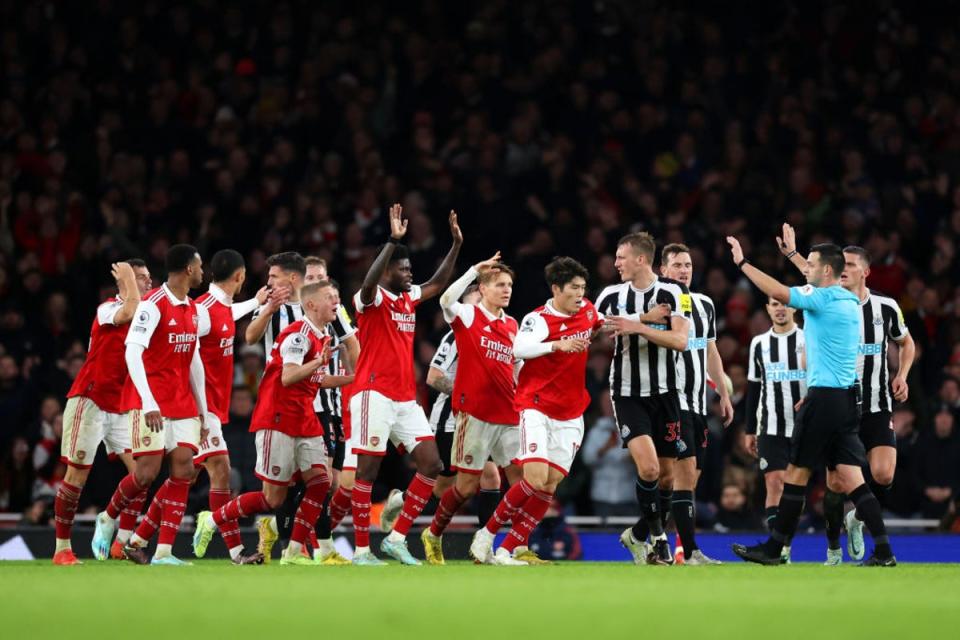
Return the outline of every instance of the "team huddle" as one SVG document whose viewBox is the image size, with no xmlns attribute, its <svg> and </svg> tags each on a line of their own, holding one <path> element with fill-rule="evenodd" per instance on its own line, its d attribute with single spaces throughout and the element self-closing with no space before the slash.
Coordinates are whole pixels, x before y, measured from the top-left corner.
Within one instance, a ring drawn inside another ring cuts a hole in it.
<svg viewBox="0 0 960 640">
<path fill-rule="evenodd" d="M 422 564 L 407 548 L 409 530 L 433 496 L 439 500 L 433 519 L 420 535 L 428 564 L 444 564 L 442 533 L 467 501 L 479 494 L 480 525 L 469 548 L 475 562 L 510 566 L 546 563 L 527 545 L 573 463 L 583 441 L 588 349 L 594 339 L 613 338 L 610 389 L 618 430 L 637 470 L 638 521 L 619 536 L 636 564 L 674 564 L 665 529 L 671 516 L 690 565 L 719 564 L 696 545 L 694 495 L 708 442 L 708 387 L 715 390 L 724 427 L 734 415 L 717 341 L 716 312 L 711 298 L 690 291 L 694 267 L 688 246 L 673 243 L 662 248 L 659 273 L 653 269 L 657 248 L 649 233 L 630 233 L 618 242 L 615 261 L 622 283 L 605 288 L 593 303 L 586 298 L 588 271 L 572 257 L 555 258 L 544 271 L 552 297 L 518 322 L 507 313 L 516 274 L 495 255 L 451 282 L 463 238 L 454 211 L 448 216 L 453 245 L 430 280 L 413 285 L 402 208 L 395 204 L 389 211 L 390 233 L 352 299 L 356 329 L 322 260 L 289 252 L 270 257 L 267 283 L 253 299 L 235 301 L 247 274 L 242 256 L 234 250 L 219 251 L 208 264 L 213 277 L 208 292 L 192 300 L 188 293 L 202 284 L 204 267 L 195 247 L 176 244 L 166 254 L 167 281 L 154 290 L 143 260 L 113 264 L 118 293 L 99 307 L 93 321 L 87 359 L 68 394 L 61 454 L 69 469 L 55 499 L 56 565 L 78 564 L 70 543 L 74 514 L 98 446 L 122 460 L 129 471 L 98 518 L 91 546 L 96 559 L 125 558 L 137 564 L 187 564 L 171 553 L 192 485 L 202 468 L 210 478 L 209 510 L 198 513 L 192 551 L 201 558 L 218 530 L 234 564 L 270 563 L 274 544 L 283 539 L 281 565 L 349 564 L 335 549 L 331 533 L 348 514 L 352 514 L 355 565 L 382 565 L 384 554 L 406 565 Z M 841 563 L 840 529 L 846 526 L 851 557 L 862 559 L 864 523 L 874 537 L 875 551 L 866 564 L 895 565 L 875 495 L 892 482 L 896 451 L 889 420 L 893 400 L 903 401 L 914 348 L 895 302 L 866 290 L 869 261 L 863 249 L 818 245 L 807 260 L 798 257 L 792 231 L 786 224 L 780 250 L 806 274 L 809 286 L 789 289 L 748 264 L 735 240 L 730 240 L 734 261 L 767 296 L 773 329 L 753 339 L 749 352 L 748 440 L 766 477 L 769 541 L 755 547 L 733 546 L 745 560 L 770 564 L 789 562 L 789 549 L 811 472 L 827 467 L 828 565 Z M 231 498 L 229 452 L 224 431 L 232 391 L 236 321 L 252 313 L 245 341 L 263 343 L 267 358 L 251 422 L 262 489 Z M 426 382 L 440 393 L 429 418 L 416 400 L 414 352 L 417 307 L 436 296 L 450 329 L 432 361 Z M 379 520 L 385 535 L 376 555 L 370 545 L 371 493 L 389 444 L 409 455 L 417 471 L 405 490 L 391 492 Z M 258 548 L 245 550 L 237 521 L 258 515 Z M 889 339 L 900 344 L 900 367 L 892 381 L 886 364 Z M 166 457 L 169 476 L 140 515 Z M 859 304 L 853 316 L 835 317 L 832 300 Z M 818 333 L 818 315 L 830 315 L 834 333 Z M 794 309 L 804 309 L 806 334 L 794 323 Z M 495 550 L 495 535 L 509 523 L 509 533 Z M 874 491 L 864 481 L 861 467 L 870 469 Z M 844 516 L 844 493 L 856 507 Z M 155 534 L 158 540 L 152 557 L 146 549 Z M 501 471 L 510 488 L 500 494 Z"/>
</svg>

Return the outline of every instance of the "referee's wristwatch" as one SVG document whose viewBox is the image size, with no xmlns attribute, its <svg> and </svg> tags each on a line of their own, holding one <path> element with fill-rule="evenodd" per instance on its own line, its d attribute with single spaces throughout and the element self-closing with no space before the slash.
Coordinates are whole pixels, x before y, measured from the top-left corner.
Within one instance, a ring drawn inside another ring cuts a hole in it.
<svg viewBox="0 0 960 640">
<path fill-rule="evenodd" d="M 742 272 L 742 270 L 745 265 L 750 264 L 750 262 L 745 256 L 740 262 L 736 263 L 736 265 Z"/>
</svg>

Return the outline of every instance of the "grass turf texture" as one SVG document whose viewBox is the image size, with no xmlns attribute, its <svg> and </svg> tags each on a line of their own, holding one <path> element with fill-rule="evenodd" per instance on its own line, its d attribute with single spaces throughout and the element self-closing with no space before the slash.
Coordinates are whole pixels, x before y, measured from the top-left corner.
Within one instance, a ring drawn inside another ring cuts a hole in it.
<svg viewBox="0 0 960 640">
<path fill-rule="evenodd" d="M 584 639 L 662 634 L 668 637 L 811 639 L 815 637 L 872 638 L 892 637 L 913 638 L 951 637 L 960 626 L 960 565 L 902 565 L 893 569 L 869 569 L 848 565 L 837 568 L 798 564 L 785 567 L 761 567 L 735 563 L 719 567 L 638 567 L 623 563 L 568 563 L 543 567 L 498 567 L 453 563 L 445 567 L 327 567 L 233 566 L 222 560 L 199 561 L 192 567 L 140 567 L 115 561 L 57 568 L 46 561 L 0 563 L 0 619 L 5 637 L 52 638 L 133 637 L 138 638 L 370 637 L 535 638 L 574 637 Z"/>
</svg>

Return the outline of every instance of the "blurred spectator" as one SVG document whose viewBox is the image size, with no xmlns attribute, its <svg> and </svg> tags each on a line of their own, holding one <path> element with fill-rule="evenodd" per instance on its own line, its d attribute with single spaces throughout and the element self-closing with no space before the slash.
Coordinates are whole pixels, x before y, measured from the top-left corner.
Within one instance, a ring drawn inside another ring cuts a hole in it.
<svg viewBox="0 0 960 640">
<path fill-rule="evenodd" d="M 892 419 L 897 441 L 897 466 L 893 482 L 883 499 L 883 504 L 886 509 L 899 517 L 909 518 L 915 516 L 920 510 L 923 491 L 919 478 L 918 467 L 920 463 L 918 446 L 920 435 L 915 426 L 916 415 L 906 407 L 899 407 L 893 413 Z"/>
<path fill-rule="evenodd" d="M 741 486 L 737 484 L 727 484 L 723 488 L 717 512 L 717 518 L 715 528 L 720 531 L 755 530 L 761 527 L 760 519 L 749 507 L 746 494 Z"/>
<path fill-rule="evenodd" d="M 635 489 L 636 469 L 628 450 L 622 446 L 622 441 L 613 416 L 609 393 L 606 389 L 599 397 L 601 413 L 588 431 L 581 450 L 582 461 L 592 472 L 590 492 L 594 515 L 603 517 L 614 516 L 634 516 L 638 514 Z"/>
<path fill-rule="evenodd" d="M 921 507 L 923 517 L 941 519 L 946 513 L 956 488 L 957 478 L 957 470 L 960 466 L 960 449 L 955 433 L 955 418 L 953 413 L 942 408 L 934 417 L 934 428 L 932 432 L 923 434 L 918 445 L 918 470 L 923 496 Z"/>
<path fill-rule="evenodd" d="M 21 436 L 16 436 L 11 442 L 4 454 L 0 466 L 0 509 L 7 511 L 22 512 L 31 504 L 35 478 L 35 473 L 30 460 L 30 447 L 27 439 Z"/>
<path fill-rule="evenodd" d="M 575 529 L 565 521 L 562 505 L 554 498 L 540 524 L 531 535 L 529 541 L 529 548 L 538 554 L 541 558 L 553 560 L 579 560 L 582 556 L 582 550 L 578 534 Z"/>
</svg>

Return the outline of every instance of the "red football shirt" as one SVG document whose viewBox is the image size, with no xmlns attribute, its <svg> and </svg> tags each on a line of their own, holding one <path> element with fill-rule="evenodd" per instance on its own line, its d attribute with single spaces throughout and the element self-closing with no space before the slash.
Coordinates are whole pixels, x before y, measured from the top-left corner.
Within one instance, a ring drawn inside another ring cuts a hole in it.
<svg viewBox="0 0 960 640">
<path fill-rule="evenodd" d="M 274 342 L 260 387 L 256 404 L 251 420 L 250 431 L 271 430 L 279 431 L 293 437 L 315 437 L 324 435 L 323 427 L 313 409 L 313 401 L 325 374 L 325 367 L 321 366 L 313 375 L 297 383 L 285 387 L 282 383 L 282 371 L 285 364 L 300 365 L 323 356 L 324 348 L 331 339 L 321 330 L 317 328 L 305 318 L 287 326 Z"/>
<path fill-rule="evenodd" d="M 505 314 L 500 318 L 493 316 L 479 305 L 459 305 L 458 314 L 451 323 L 455 338 L 458 355 L 458 365 L 451 402 L 455 412 L 463 411 L 477 419 L 496 424 L 517 425 L 520 416 L 514 406 L 515 395 L 513 341 L 518 331 L 518 325 L 515 319 Z"/>
<path fill-rule="evenodd" d="M 581 417 L 590 403 L 590 397 L 585 388 L 585 375 L 588 352 L 570 353 L 555 351 L 534 358 L 526 359 L 520 371 L 515 405 L 517 410 L 531 409 L 536 410 L 555 420 L 569 420 Z M 517 340 L 535 338 L 542 343 L 551 342 L 567 338 L 590 338 L 595 330 L 602 326 L 604 320 L 589 300 L 584 299 L 579 312 L 569 316 L 559 312 L 549 303 L 528 314 L 521 325 Z"/>
<path fill-rule="evenodd" d="M 413 350 L 416 318 L 415 309 L 421 298 L 420 287 L 413 285 L 410 291 L 395 295 L 379 286 L 373 303 L 365 306 L 361 303 L 359 291 L 353 298 L 357 314 L 358 338 L 362 347 L 356 368 L 356 375 L 352 395 L 367 390 L 375 391 L 396 402 L 412 401 L 416 400 L 416 387 Z"/>
<path fill-rule="evenodd" d="M 205 376 L 205 389 L 208 412 L 217 416 L 223 424 L 228 422 L 233 379 L 235 324 L 231 305 L 220 299 L 212 290 L 195 299 L 200 314 L 206 313 L 209 317 L 209 333 L 200 335 L 199 342 L 200 355 L 204 366 Z"/>
<path fill-rule="evenodd" d="M 91 327 L 89 346 L 86 359 L 66 397 L 82 396 L 90 399 L 103 411 L 111 413 L 122 413 L 121 394 L 127 375 L 124 341 L 128 330 L 128 325 L 118 326 L 114 324 L 114 318 L 124 304 L 119 298 L 110 298 L 99 306 Z"/>
<path fill-rule="evenodd" d="M 126 344 L 139 344 L 144 346 L 143 361 L 149 387 L 163 417 L 170 419 L 182 419 L 198 417 L 199 412 L 190 387 L 189 376 L 190 364 L 197 345 L 198 325 L 198 314 L 193 299 L 178 300 L 165 284 L 146 294 L 139 304 L 126 338 Z M 127 378 L 122 391 L 122 405 L 125 410 L 143 409 L 143 402 L 131 379 Z"/>
</svg>

